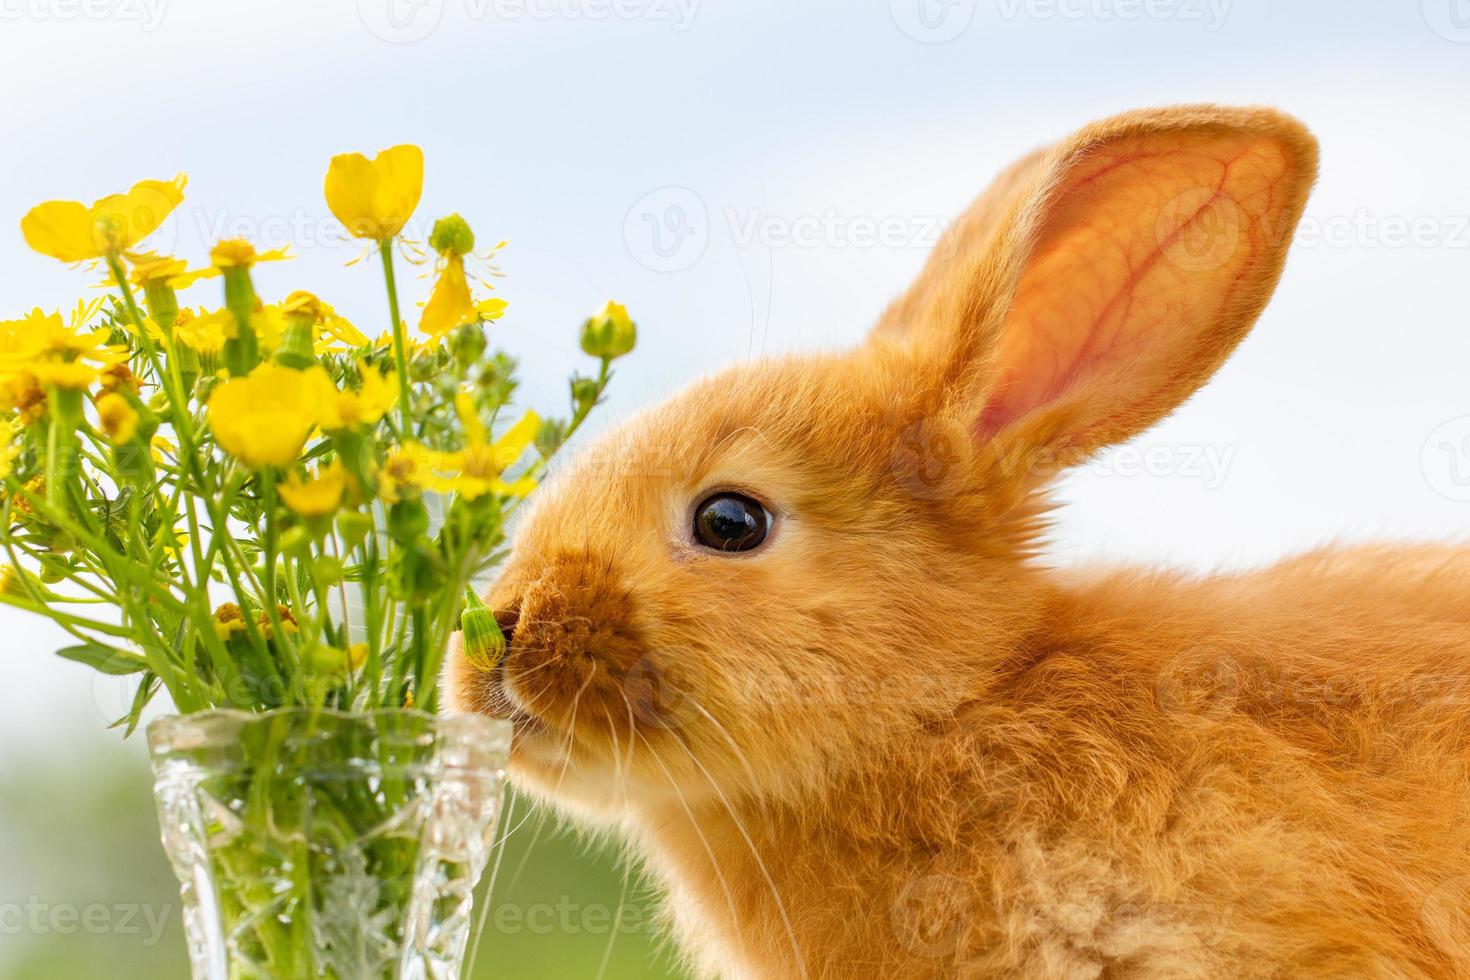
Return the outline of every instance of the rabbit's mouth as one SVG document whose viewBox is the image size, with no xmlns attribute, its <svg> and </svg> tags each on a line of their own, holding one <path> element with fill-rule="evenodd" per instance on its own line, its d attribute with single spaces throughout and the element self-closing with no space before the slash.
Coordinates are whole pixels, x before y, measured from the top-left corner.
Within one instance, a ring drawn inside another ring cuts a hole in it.
<svg viewBox="0 0 1470 980">
<path fill-rule="evenodd" d="M 550 726 L 526 710 L 510 691 L 506 683 L 506 664 L 503 656 L 493 669 L 482 676 L 479 685 L 480 701 L 479 712 L 494 718 L 512 722 L 514 739 L 519 740 L 544 733 Z"/>
</svg>

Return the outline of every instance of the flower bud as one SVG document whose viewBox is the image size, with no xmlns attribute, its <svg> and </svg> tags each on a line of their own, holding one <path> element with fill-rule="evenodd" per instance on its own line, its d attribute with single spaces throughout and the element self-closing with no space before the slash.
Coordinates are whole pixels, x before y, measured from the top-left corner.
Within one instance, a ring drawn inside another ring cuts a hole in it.
<svg viewBox="0 0 1470 980">
<path fill-rule="evenodd" d="M 636 327 L 623 305 L 608 300 L 599 312 L 584 323 L 581 336 L 581 348 L 591 356 L 609 360 L 623 356 L 632 351 L 636 343 Z"/>
<path fill-rule="evenodd" d="M 179 313 L 176 292 L 166 279 L 148 279 L 144 285 L 144 298 L 149 315 L 163 330 L 166 334 L 170 334 Z"/>
<path fill-rule="evenodd" d="M 62 598 L 43 584 L 40 578 L 30 571 L 11 564 L 0 565 L 0 593 L 14 597 L 35 601 L 50 601 Z"/>
<path fill-rule="evenodd" d="M 282 552 L 304 559 L 309 557 L 313 537 L 311 532 L 304 526 L 298 525 L 289 529 L 281 536 L 279 545 Z"/>
<path fill-rule="evenodd" d="M 224 280 L 225 304 L 235 318 L 234 330 L 225 342 L 223 352 L 224 365 L 234 377 L 248 374 L 260 360 L 257 337 L 251 321 L 259 302 L 253 287 L 250 269 L 256 259 L 256 253 L 250 243 L 239 238 L 219 242 L 210 253 L 214 265 L 221 270 Z"/>
<path fill-rule="evenodd" d="M 489 671 L 497 665 L 505 654 L 507 642 L 493 612 L 472 589 L 466 589 L 466 606 L 461 615 L 464 654 L 471 664 L 480 670 Z"/>
<path fill-rule="evenodd" d="M 331 555 L 320 555 L 313 563 L 313 571 L 323 584 L 328 586 L 337 584 L 344 578 L 344 566 L 340 559 Z"/>
<path fill-rule="evenodd" d="M 599 395 L 599 385 L 595 380 L 578 376 L 574 376 L 571 380 L 571 395 L 573 403 L 580 414 L 591 410 Z"/>
<path fill-rule="evenodd" d="M 429 244 L 436 252 L 469 255 L 473 250 L 475 237 L 467 222 L 458 213 L 437 219 L 429 237 Z"/>
<path fill-rule="evenodd" d="M 283 305 L 285 324 L 281 345 L 274 355 L 272 360 L 285 367 L 302 370 L 316 363 L 315 347 L 322 310 L 320 302 L 313 294 L 303 291 L 295 291 L 287 298 Z"/>
<path fill-rule="evenodd" d="M 545 419 L 537 435 L 535 445 L 538 452 L 543 458 L 548 459 L 558 451 L 566 440 L 567 424 L 563 419 Z"/>
<path fill-rule="evenodd" d="M 388 523 L 388 531 L 396 541 L 406 544 L 414 541 L 428 530 L 429 516 L 426 508 L 419 498 L 397 501 L 389 508 Z"/>
<path fill-rule="evenodd" d="M 338 514 L 336 520 L 338 532 L 340 535 L 344 554 L 349 553 L 364 542 L 374 526 L 373 518 L 369 515 L 357 511 L 347 510 Z"/>
<path fill-rule="evenodd" d="M 479 361 L 486 348 L 486 339 L 483 327 L 476 323 L 467 323 L 456 329 L 451 335 L 450 348 L 457 362 L 463 367 L 467 368 Z"/>
</svg>

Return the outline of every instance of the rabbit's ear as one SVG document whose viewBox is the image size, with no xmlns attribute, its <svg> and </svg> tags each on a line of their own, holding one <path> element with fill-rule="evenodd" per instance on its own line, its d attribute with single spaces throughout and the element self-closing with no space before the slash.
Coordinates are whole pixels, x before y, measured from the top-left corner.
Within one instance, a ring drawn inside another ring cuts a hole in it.
<svg viewBox="0 0 1470 980">
<path fill-rule="evenodd" d="M 1209 378 L 1248 331 L 1273 291 L 1316 171 L 1316 141 L 1296 120 L 1271 110 L 1183 107 L 1128 114 L 1093 125 L 1055 148 L 1020 162 L 986 193 L 940 246 L 912 291 L 891 308 L 874 332 L 874 343 L 908 345 L 918 360 L 923 386 L 945 400 L 944 414 L 968 419 L 977 441 L 1009 453 L 1034 450 L 1081 455 L 1136 434 L 1175 408 Z"/>
</svg>

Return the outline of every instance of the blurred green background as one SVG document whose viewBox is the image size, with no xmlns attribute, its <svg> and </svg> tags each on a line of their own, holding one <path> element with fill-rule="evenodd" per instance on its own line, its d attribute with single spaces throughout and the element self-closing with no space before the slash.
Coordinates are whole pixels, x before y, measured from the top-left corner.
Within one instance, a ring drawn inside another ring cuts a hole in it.
<svg viewBox="0 0 1470 980">
<path fill-rule="evenodd" d="M 0 980 L 187 980 L 188 973 L 176 884 L 158 839 L 149 769 L 140 736 L 106 748 L 88 742 L 84 756 L 52 765 L 0 768 Z M 623 867 L 614 854 L 589 845 L 548 816 L 517 799 L 502 829 L 510 830 L 473 975 L 476 980 L 541 978 L 625 980 L 682 976 L 655 926 L 656 904 L 648 886 L 630 875 L 625 892 Z M 612 924 L 621 905 L 623 925 L 614 935 Z"/>
</svg>

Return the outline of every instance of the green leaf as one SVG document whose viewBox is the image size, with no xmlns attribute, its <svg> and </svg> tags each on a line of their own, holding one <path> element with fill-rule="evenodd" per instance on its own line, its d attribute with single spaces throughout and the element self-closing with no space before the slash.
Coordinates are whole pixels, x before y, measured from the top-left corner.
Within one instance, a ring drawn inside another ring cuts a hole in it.
<svg viewBox="0 0 1470 980">
<path fill-rule="evenodd" d="M 108 729 L 114 729 L 121 726 L 126 726 L 123 737 L 127 738 L 131 736 L 137 728 L 142 712 L 160 688 L 159 679 L 155 674 L 148 672 L 141 680 L 131 707 L 127 715 L 110 725 Z"/>
<path fill-rule="evenodd" d="M 106 674 L 120 676 L 141 672 L 147 669 L 147 662 L 139 656 L 98 644 L 84 644 L 65 648 L 57 651 L 57 655 L 63 658 L 84 664 Z"/>
</svg>

